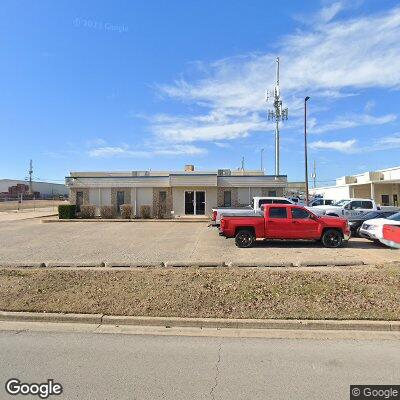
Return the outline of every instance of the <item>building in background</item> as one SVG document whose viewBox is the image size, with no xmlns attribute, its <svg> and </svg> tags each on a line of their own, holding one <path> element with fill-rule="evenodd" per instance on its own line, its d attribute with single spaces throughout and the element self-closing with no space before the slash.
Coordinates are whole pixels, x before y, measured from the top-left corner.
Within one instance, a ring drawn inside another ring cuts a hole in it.
<svg viewBox="0 0 400 400">
<path fill-rule="evenodd" d="M 98 207 L 105 205 L 113 206 L 118 213 L 121 204 L 132 204 L 135 215 L 139 215 L 141 206 L 146 205 L 151 207 L 153 217 L 176 217 L 210 215 L 215 206 L 248 206 L 254 196 L 282 196 L 286 193 L 287 185 L 287 175 L 266 175 L 261 171 L 220 169 L 215 171 L 195 171 L 194 165 L 187 165 L 183 171 L 141 171 L 119 172 L 71 172 L 69 177 L 66 177 L 66 184 L 70 190 L 70 202 L 79 206 L 85 204 L 92 204 Z"/>
<path fill-rule="evenodd" d="M 4 179 L 0 179 L 0 198 L 5 199 L 19 199 L 22 195 L 23 199 L 35 198 L 36 199 L 50 199 L 56 197 L 63 196 L 67 196 L 69 191 L 65 184 L 59 184 L 53 183 L 32 181 L 32 194 L 29 194 L 29 184 L 27 181 L 19 180 Z"/>
<path fill-rule="evenodd" d="M 337 200 L 351 198 L 366 198 L 375 200 L 376 204 L 391 206 L 399 206 L 400 190 L 400 167 L 394 167 L 392 168 L 384 169 L 350 176 L 346 176 L 336 179 L 336 185 L 311 189 L 311 194 L 318 194 L 330 199 Z"/>
</svg>

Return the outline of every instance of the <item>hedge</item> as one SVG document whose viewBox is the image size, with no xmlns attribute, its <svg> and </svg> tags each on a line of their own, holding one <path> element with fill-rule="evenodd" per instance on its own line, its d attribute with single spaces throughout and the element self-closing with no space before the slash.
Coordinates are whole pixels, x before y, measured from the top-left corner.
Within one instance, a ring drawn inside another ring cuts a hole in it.
<svg viewBox="0 0 400 400">
<path fill-rule="evenodd" d="M 58 208 L 59 219 L 74 219 L 76 216 L 76 205 L 64 204 L 63 205 L 59 205 Z"/>
</svg>

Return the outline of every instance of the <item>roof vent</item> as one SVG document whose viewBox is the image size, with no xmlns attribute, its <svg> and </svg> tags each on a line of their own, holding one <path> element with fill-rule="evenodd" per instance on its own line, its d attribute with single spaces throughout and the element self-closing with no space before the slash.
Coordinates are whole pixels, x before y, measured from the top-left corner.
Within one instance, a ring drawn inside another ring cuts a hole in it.
<svg viewBox="0 0 400 400">
<path fill-rule="evenodd" d="M 194 172 L 194 165 L 185 165 L 184 170 L 186 172 Z"/>
</svg>

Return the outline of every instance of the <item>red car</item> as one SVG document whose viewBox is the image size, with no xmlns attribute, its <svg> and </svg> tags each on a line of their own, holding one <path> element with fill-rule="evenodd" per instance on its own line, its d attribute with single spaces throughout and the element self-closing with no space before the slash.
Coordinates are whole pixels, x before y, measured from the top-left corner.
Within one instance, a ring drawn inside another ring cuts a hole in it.
<svg viewBox="0 0 400 400">
<path fill-rule="evenodd" d="M 339 217 L 321 216 L 317 216 L 302 206 L 290 205 L 280 205 L 276 204 L 265 206 L 263 212 L 254 216 L 224 216 L 221 222 L 220 233 L 227 238 L 235 238 L 235 242 L 238 247 L 251 247 L 254 243 L 256 239 L 282 239 L 293 240 L 297 239 L 321 241 L 324 246 L 334 248 L 342 246 L 350 237 L 350 229 L 347 220 Z"/>
</svg>

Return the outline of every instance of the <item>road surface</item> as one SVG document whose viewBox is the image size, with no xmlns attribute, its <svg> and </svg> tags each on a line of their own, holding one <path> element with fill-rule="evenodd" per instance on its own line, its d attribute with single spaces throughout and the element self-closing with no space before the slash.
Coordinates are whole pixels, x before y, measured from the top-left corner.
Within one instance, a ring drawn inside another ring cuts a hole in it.
<svg viewBox="0 0 400 400">
<path fill-rule="evenodd" d="M 320 399 L 327 400 L 349 399 L 349 384 L 400 384 L 400 346 L 397 340 L 326 340 L 200 337 L 106 334 L 71 332 L 35 332 L 19 330 L 0 332 L 0 364 L 1 398 L 31 398 L 26 396 L 10 396 L 5 393 L 4 384 L 10 377 L 18 378 L 23 382 L 44 382 L 51 378 L 62 384 L 64 392 L 59 398 L 51 395 L 50 399 L 138 399 L 142 400 L 169 399 L 174 400 L 202 399 L 301 400 Z"/>
</svg>

